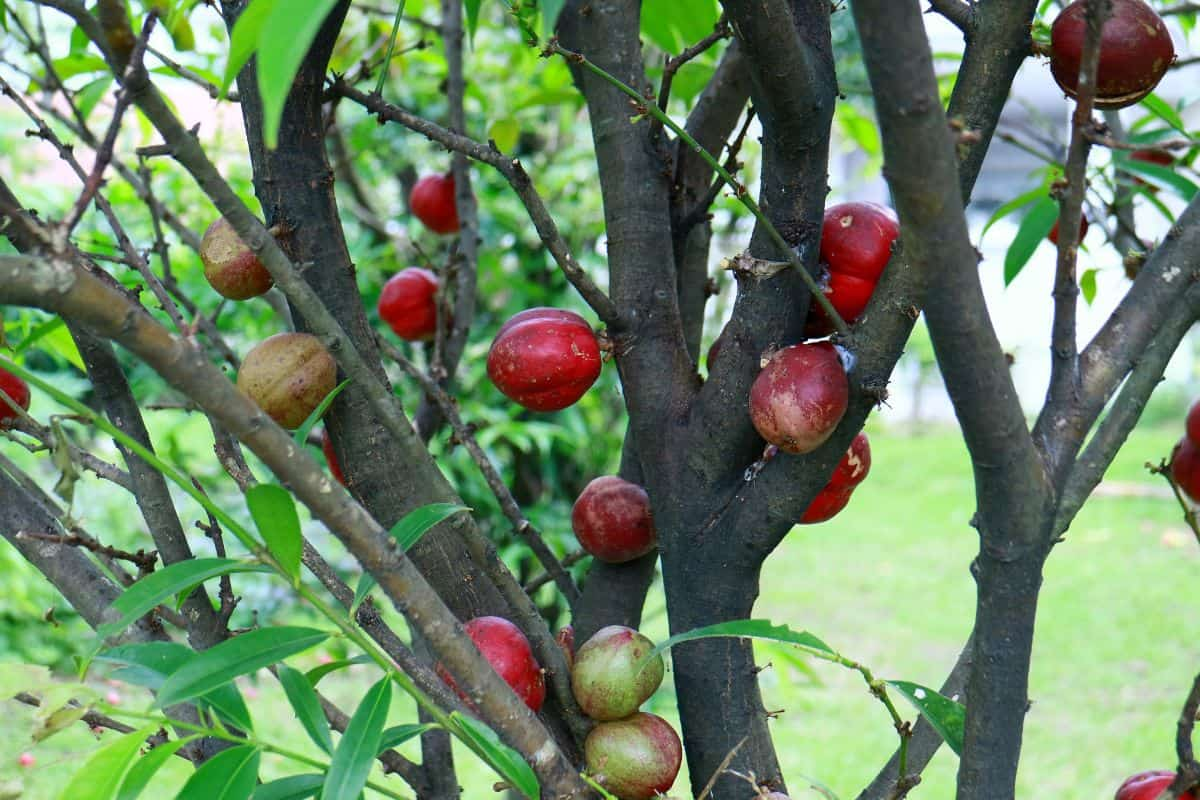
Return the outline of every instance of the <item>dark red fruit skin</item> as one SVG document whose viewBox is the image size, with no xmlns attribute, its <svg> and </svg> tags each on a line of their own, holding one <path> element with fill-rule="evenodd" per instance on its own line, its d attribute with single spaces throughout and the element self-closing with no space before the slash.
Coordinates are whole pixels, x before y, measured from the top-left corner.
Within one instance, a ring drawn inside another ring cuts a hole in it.
<svg viewBox="0 0 1200 800">
<path fill-rule="evenodd" d="M 1172 477 L 1178 487 L 1194 502 L 1200 502 L 1200 448 L 1185 436 L 1177 444 L 1172 454 L 1171 465 L 1171 471 Z"/>
<path fill-rule="evenodd" d="M 638 712 L 622 720 L 599 723 L 589 734 L 584 744 L 585 758 L 589 771 L 601 778 L 606 789 L 623 800 L 649 800 L 668 791 L 674 782 L 682 761 L 682 746 L 678 736 L 668 722 L 656 715 L 645 712 Z M 653 750 L 654 757 L 645 758 L 647 749 Z"/>
<path fill-rule="evenodd" d="M 755 428 L 766 441 L 789 453 L 798 454 L 810 452 L 820 446 L 832 433 L 844 414 L 848 404 L 849 390 L 846 373 L 833 346 L 827 342 L 792 345 L 776 353 L 758 375 L 751 388 L 749 400 L 750 415 Z"/>
<path fill-rule="evenodd" d="M 327 462 L 328 468 L 335 479 L 344 486 L 345 484 L 344 476 L 337 461 L 330 435 L 327 428 L 322 430 L 322 451 Z"/>
<path fill-rule="evenodd" d="M 862 482 L 868 475 L 871 464 L 871 457 L 869 440 L 865 432 L 859 432 L 854 439 L 832 474 L 828 486 L 837 489 L 852 489 Z"/>
<path fill-rule="evenodd" d="M 847 506 L 853 491 L 853 487 L 839 489 L 827 484 L 813 500 L 800 519 L 800 524 L 815 524 L 827 521 L 837 515 Z"/>
<path fill-rule="evenodd" d="M 602 561 L 610 563 L 622 563 L 635 559 L 653 550 L 656 545 L 656 535 L 648 496 L 644 488 L 616 476 L 602 476 L 592 480 L 583 490 L 573 505 L 571 517 L 573 530 L 583 549 Z"/>
<path fill-rule="evenodd" d="M 536 411 L 556 411 L 572 405 L 589 389 L 599 375 L 602 365 L 598 341 L 587 321 L 573 312 L 557 309 L 538 308 L 520 312 L 503 325 L 493 341 L 487 357 L 487 372 L 494 385 L 506 396 L 528 409 Z"/>
<path fill-rule="evenodd" d="M 1159 15 L 1141 0 L 1114 0 L 1111 14 L 1102 31 L 1100 59 L 1096 83 L 1095 107 L 1103 109 L 1119 109 L 1135 104 L 1154 89 L 1174 59 L 1175 53 L 1169 32 Z M 1051 73 L 1061 89 L 1070 97 L 1075 97 L 1086 30 L 1085 0 L 1075 0 L 1058 15 L 1051 27 Z"/>
<path fill-rule="evenodd" d="M 1200 400 L 1198 400 L 1190 408 L 1186 418 L 1186 434 L 1188 439 L 1195 445 L 1200 447 Z"/>
<path fill-rule="evenodd" d="M 243 300 L 262 295 L 273 287 L 273 278 L 256 255 L 243 241 L 225 218 L 221 217 L 212 223 L 203 235 L 199 250 L 206 278 L 213 289 L 228 299 Z"/>
<path fill-rule="evenodd" d="M 828 271 L 824 292 L 839 315 L 848 323 L 853 323 L 864 311 L 882 272 L 891 256 L 892 246 L 899 234 L 899 222 L 891 209 L 869 202 L 850 202 L 828 207 L 823 217 L 820 259 Z M 813 302 L 806 331 L 811 336 L 821 336 L 832 332 L 833 328 L 820 306 Z"/>
<path fill-rule="evenodd" d="M 31 399 L 29 387 L 24 380 L 0 367 L 0 390 L 5 394 L 22 409 L 27 411 L 30 406 Z M 18 414 L 11 406 L 7 400 L 0 399 L 0 429 L 10 429 L 19 418 Z"/>
<path fill-rule="evenodd" d="M 1163 166 L 1172 166 L 1175 162 L 1175 157 L 1166 151 L 1154 149 L 1143 149 L 1131 152 L 1129 158 L 1136 161 Z M 1133 182 L 1137 185 L 1147 187 L 1148 191 L 1154 194 L 1158 192 L 1159 188 L 1138 177 L 1134 177 Z"/>
<path fill-rule="evenodd" d="M 1154 770 L 1136 774 L 1127 779 L 1117 790 L 1114 800 L 1156 800 L 1166 789 L 1175 777 L 1175 772 L 1167 770 Z M 1180 795 L 1180 800 L 1196 800 L 1194 793 L 1190 791 Z"/>
<path fill-rule="evenodd" d="M 443 175 L 427 175 L 418 180 L 411 191 L 409 199 L 409 207 L 412 212 L 428 229 L 439 234 L 447 234 L 456 232 L 461 228 L 455 203 L 455 184 L 452 174 Z"/>
<path fill-rule="evenodd" d="M 1059 223 L 1057 220 L 1046 238 L 1053 244 L 1058 245 L 1059 229 Z M 1079 229 L 1079 241 L 1083 240 L 1089 228 L 1089 223 L 1086 217 L 1081 217 Z"/>
<path fill-rule="evenodd" d="M 377 306 L 380 317 L 400 338 L 411 341 L 422 341 L 431 339 L 435 335 L 437 326 L 437 312 L 436 293 L 440 283 L 437 276 L 428 270 L 419 268 L 407 268 L 393 276 L 386 282 L 381 292 Z"/>
<path fill-rule="evenodd" d="M 545 698 L 545 687 L 544 676 L 539 665 L 533 655 L 528 640 L 516 625 L 504 618 L 493 616 L 481 616 L 466 622 L 465 630 L 476 646 L 492 667 L 530 709 L 536 713 L 540 710 Z M 439 676 L 465 701 L 470 702 L 466 694 L 460 690 L 446 669 L 440 663 L 436 669 Z"/>
</svg>

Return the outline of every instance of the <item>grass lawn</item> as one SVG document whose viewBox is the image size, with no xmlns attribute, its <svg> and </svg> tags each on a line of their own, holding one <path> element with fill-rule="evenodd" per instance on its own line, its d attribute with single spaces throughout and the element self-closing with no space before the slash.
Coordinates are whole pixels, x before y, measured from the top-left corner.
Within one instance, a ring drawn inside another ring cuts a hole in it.
<svg viewBox="0 0 1200 800">
<path fill-rule="evenodd" d="M 1187 589 L 1200 563 L 1200 548 L 1184 525 L 1174 500 L 1161 496 L 1166 484 L 1141 466 L 1166 454 L 1180 432 L 1177 425 L 1136 432 L 1049 562 L 1041 600 L 1018 798 L 1110 798 L 1123 777 L 1139 770 L 1172 767 L 1175 718 L 1200 662 L 1196 617 L 1187 613 Z M 826 524 L 795 529 L 766 566 L 756 615 L 811 631 L 845 654 L 870 666 L 877 676 L 939 686 L 968 633 L 974 609 L 974 587 L 967 568 L 978 544 L 968 521 L 973 511 L 971 475 L 962 441 L 953 429 L 916 436 L 872 430 L 873 469 L 845 512 Z M 768 709 L 780 712 L 772 726 L 794 799 L 821 796 L 805 786 L 803 775 L 826 784 L 843 800 L 852 800 L 895 747 L 895 736 L 883 707 L 868 695 L 858 675 L 818 661 L 801 670 L 789 655 L 769 646 L 761 648 L 763 694 Z M 96 743 L 81 725 L 34 747 L 28 743 L 30 710 L 6 701 L 0 732 L 0 797 L 54 798 Z M 250 704 L 261 736 L 316 755 L 268 675 L 253 685 L 260 696 Z M 937 800 L 953 797 L 956 757 L 943 750 L 910 798 Z M 362 667 L 327 678 L 322 687 L 351 708 L 373 676 Z M 490 797 L 493 775 L 460 752 L 461 778 L 468 800 Z M 655 639 L 666 635 L 661 595 L 650 597 L 645 631 Z M 669 682 L 651 702 L 650 710 L 674 718 Z M 181 762 L 153 797 L 165 797 L 187 777 Z M 397 700 L 390 725 L 414 720 L 407 699 Z M 33 769 L 17 769 L 17 756 L 28 749 L 38 758 Z M 284 765 L 267 759 L 264 776 L 283 774 Z M 682 775 L 675 789 L 682 798 L 687 786 Z M 132 691 L 125 702 L 143 703 Z M 898 699 L 902 713 L 913 712 Z"/>
</svg>

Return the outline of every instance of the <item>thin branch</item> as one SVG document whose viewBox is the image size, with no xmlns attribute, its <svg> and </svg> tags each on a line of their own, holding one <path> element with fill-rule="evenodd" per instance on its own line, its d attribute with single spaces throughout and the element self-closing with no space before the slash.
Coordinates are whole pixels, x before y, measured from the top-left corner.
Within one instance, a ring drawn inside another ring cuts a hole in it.
<svg viewBox="0 0 1200 800">
<path fill-rule="evenodd" d="M 106 545 L 83 531 L 76 528 L 72 533 L 46 533 L 34 531 L 16 531 L 15 538 L 50 542 L 71 547 L 78 547 L 113 559 L 127 561 L 135 565 L 141 574 L 153 572 L 157 562 L 157 551 L 146 552 L 143 548 L 134 553 Z"/>
<path fill-rule="evenodd" d="M 723 13 L 716 23 L 712 32 L 695 44 L 688 47 L 676 56 L 668 57 L 665 63 L 659 91 L 658 104 L 661 111 L 666 113 L 673 81 L 675 75 L 681 67 L 710 49 L 717 43 L 732 36 L 732 29 Z M 652 130 L 656 133 L 663 123 L 656 119 Z"/>
<path fill-rule="evenodd" d="M 930 11 L 938 13 L 958 28 L 967 38 L 972 34 L 975 22 L 973 4 L 967 0 L 929 0 Z"/>
</svg>

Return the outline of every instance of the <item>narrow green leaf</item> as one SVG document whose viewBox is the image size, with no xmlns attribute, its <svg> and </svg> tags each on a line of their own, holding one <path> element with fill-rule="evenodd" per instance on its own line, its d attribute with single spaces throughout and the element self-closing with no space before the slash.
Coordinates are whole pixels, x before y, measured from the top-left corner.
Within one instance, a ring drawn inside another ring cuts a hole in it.
<svg viewBox="0 0 1200 800">
<path fill-rule="evenodd" d="M 157 707 L 167 707 L 204 694 L 242 675 L 248 674 L 315 646 L 328 638 L 328 634 L 316 629 L 283 626 L 259 629 L 238 636 L 192 656 L 189 661 L 171 674 L 160 688 L 156 703 Z"/>
<path fill-rule="evenodd" d="M 373 663 L 372 659 L 368 656 L 364 655 L 360 655 L 352 658 L 337 660 L 312 668 L 305 673 L 305 677 L 314 688 L 315 688 L 322 678 L 331 673 L 354 665 L 362 664 Z"/>
<path fill-rule="evenodd" d="M 553 35 L 560 14 L 565 4 L 565 0 L 542 0 L 541 6 L 542 14 L 542 27 L 543 37 L 547 39 Z"/>
<path fill-rule="evenodd" d="M 263 28 L 267 18 L 275 7 L 277 0 L 251 0 L 239 16 L 233 28 L 230 39 L 230 51 L 221 86 L 222 99 L 240 71 L 257 50 Z"/>
<path fill-rule="evenodd" d="M 1024 193 L 1000 206 L 989 219 L 982 230 L 980 236 L 981 240 L 995 223 L 1012 213 L 1019 208 L 1047 195 L 1045 187 L 1039 187 Z"/>
<path fill-rule="evenodd" d="M 1138 174 L 1150 183 L 1172 190 L 1187 202 L 1191 201 L 1197 193 L 1197 186 L 1191 181 L 1167 166 L 1138 161 L 1126 158 L 1119 162 L 1120 168 L 1126 172 Z"/>
<path fill-rule="evenodd" d="M 1093 304 L 1097 291 L 1096 269 L 1088 269 L 1082 273 L 1079 280 L 1079 284 L 1081 292 L 1085 301 L 1089 305 Z"/>
<path fill-rule="evenodd" d="M 381 737 L 379 748 L 380 752 L 396 747 L 438 726 L 431 723 L 423 724 L 407 724 L 395 726 L 384 730 Z"/>
<path fill-rule="evenodd" d="M 658 644 L 644 659 L 644 663 L 679 643 L 706 638 L 728 637 L 762 639 L 792 644 L 808 652 L 825 657 L 836 656 L 836 652 L 816 636 L 806 631 L 793 631 L 785 625 L 777 625 L 768 620 L 757 619 L 753 620 L 738 620 L 706 626 L 676 635 Z"/>
<path fill-rule="evenodd" d="M 284 105 L 303 60 L 330 10 L 337 4 L 337 0 L 288 0 L 276 4 L 264 22 L 258 38 L 257 74 L 263 109 L 263 132 L 266 146 L 272 150 L 277 146 L 279 129 Z"/>
<path fill-rule="evenodd" d="M 887 684 L 893 687 L 910 701 L 930 723 L 952 750 L 957 754 L 961 754 L 964 732 L 965 709 L 961 704 L 945 697 L 936 691 L 917 684 L 904 681 L 886 681 Z"/>
<path fill-rule="evenodd" d="M 177 795 L 175 800 L 249 800 L 255 789 L 261 754 L 258 748 L 250 746 L 237 746 L 221 752 L 203 764 L 190 778 Z"/>
<path fill-rule="evenodd" d="M 328 754 L 333 754 L 333 744 L 328 722 L 322 710 L 319 699 L 313 687 L 302 673 L 282 663 L 277 670 L 277 676 L 298 719 L 314 743 Z"/>
<path fill-rule="evenodd" d="M 1188 130 L 1185 122 L 1175 109 L 1156 94 L 1152 93 L 1139 102 L 1153 114 L 1165 122 L 1185 137 L 1190 138 L 1191 134 Z"/>
<path fill-rule="evenodd" d="M 114 800 L 143 743 L 148 736 L 157 730 L 157 726 L 151 725 L 113 740 L 94 753 L 75 774 L 59 796 L 61 800 Z"/>
<path fill-rule="evenodd" d="M 158 570 L 142 578 L 122 592 L 109 609 L 119 615 L 117 619 L 99 626 L 96 633 L 105 638 L 119 633 L 136 620 L 175 595 L 187 592 L 194 587 L 212 578 L 238 572 L 255 572 L 270 571 L 265 566 L 232 559 L 220 558 L 203 558 L 178 562 Z"/>
<path fill-rule="evenodd" d="M 182 747 L 200 737 L 192 736 L 182 739 L 173 740 L 158 746 L 142 757 L 132 766 L 120 788 L 117 800 L 136 800 L 160 768 Z"/>
<path fill-rule="evenodd" d="M 299 445 L 303 446 L 307 441 L 312 428 L 321 420 L 331 404 L 336 398 L 349 384 L 351 380 L 345 379 L 327 394 L 299 427 L 293 432 L 293 439 Z"/>
<path fill-rule="evenodd" d="M 281 486 L 264 483 L 251 487 L 245 494 L 247 504 L 253 519 L 269 550 L 294 583 L 299 581 L 302 549 L 302 536 L 298 514 L 291 494 Z"/>
<path fill-rule="evenodd" d="M 113 79 L 111 76 L 103 76 L 87 84 L 75 93 L 75 102 L 82 119 L 87 120 L 98 103 L 106 97 L 111 96 L 110 90 Z"/>
<path fill-rule="evenodd" d="M 464 5 L 466 13 L 469 37 L 473 41 L 477 27 L 481 4 L 481 0 L 464 0 Z"/>
<path fill-rule="evenodd" d="M 536 800 L 541 795 L 537 778 L 531 767 L 516 751 L 504 744 L 492 730 L 481 722 L 456 711 L 451 713 L 450 720 L 454 733 L 514 788 L 530 800 Z"/>
<path fill-rule="evenodd" d="M 315 796 L 322 786 L 324 781 L 324 775 L 318 774 L 302 774 L 280 779 L 258 786 L 253 796 L 253 800 L 303 800 Z"/>
<path fill-rule="evenodd" d="M 379 743 L 390 708 L 392 688 L 390 677 L 384 677 L 369 690 L 360 703 L 341 738 L 331 761 L 320 797 L 324 800 L 356 800 L 366 785 L 374 760 L 380 749 Z"/>
<path fill-rule="evenodd" d="M 425 533 L 444 520 L 461 511 L 470 511 L 470 508 L 455 504 L 447 503 L 432 503 L 412 510 L 392 527 L 390 533 L 399 543 L 402 551 L 407 551 L 420 540 Z"/>
<path fill-rule="evenodd" d="M 360 576 L 349 612 L 350 616 L 354 617 L 359 607 L 365 600 L 371 591 L 377 584 L 374 578 L 368 573 L 364 572 Z"/>
<path fill-rule="evenodd" d="M 1048 235 L 1059 215 L 1059 204 L 1050 197 L 1046 196 L 1034 204 L 1022 221 L 1006 253 L 1004 265 L 1004 282 L 1007 287 L 1028 262 L 1039 245 Z"/>
</svg>

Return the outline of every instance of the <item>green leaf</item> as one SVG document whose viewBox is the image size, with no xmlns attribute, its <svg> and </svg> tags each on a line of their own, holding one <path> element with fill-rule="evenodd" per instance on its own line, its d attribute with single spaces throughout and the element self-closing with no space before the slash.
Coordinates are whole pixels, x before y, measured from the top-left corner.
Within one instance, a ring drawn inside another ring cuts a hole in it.
<svg viewBox="0 0 1200 800">
<path fill-rule="evenodd" d="M 473 41 L 477 27 L 481 4 L 481 0 L 464 0 L 464 4 L 467 20 L 469 37 Z"/>
<path fill-rule="evenodd" d="M 565 0 L 542 0 L 541 6 L 542 14 L 542 29 L 543 37 L 548 39 L 552 35 L 557 24 L 558 18 L 565 4 Z"/>
<path fill-rule="evenodd" d="M 1012 213 L 1019 208 L 1047 195 L 1045 186 L 1036 188 L 1017 197 L 1000 206 L 992 215 L 982 230 L 980 236 L 981 240 L 990 228 L 997 222 Z"/>
<path fill-rule="evenodd" d="M 493 731 L 481 722 L 455 711 L 450 714 L 450 724 L 453 732 L 516 790 L 531 800 L 537 800 L 540 790 L 537 778 L 529 764 L 515 751 L 503 743 Z"/>
<path fill-rule="evenodd" d="M 120 632 L 135 621 L 175 595 L 188 592 L 194 587 L 212 578 L 238 572 L 257 572 L 270 571 L 265 566 L 232 559 L 220 558 L 204 558 L 178 562 L 158 570 L 144 577 L 123 591 L 110 606 L 110 611 L 116 612 L 119 617 L 98 627 L 97 634 L 106 638 Z"/>
<path fill-rule="evenodd" d="M 75 102 L 81 116 L 86 121 L 99 101 L 110 95 L 110 88 L 113 80 L 111 76 L 103 76 L 87 84 L 75 93 Z"/>
<path fill-rule="evenodd" d="M 251 0 L 237 19 L 231 34 L 230 51 L 221 87 L 221 95 L 222 99 L 237 75 L 257 50 L 264 24 L 274 8 L 278 0 Z"/>
<path fill-rule="evenodd" d="M 303 800 L 314 796 L 322 787 L 324 780 L 324 775 L 318 774 L 302 774 L 280 779 L 258 786 L 253 796 L 253 800 Z"/>
<path fill-rule="evenodd" d="M 329 755 L 333 753 L 333 744 L 328 722 L 322 710 L 319 699 L 312 685 L 302 673 L 282 663 L 277 670 L 277 676 L 298 719 L 314 743 Z"/>
<path fill-rule="evenodd" d="M 1086 304 L 1091 305 L 1095 298 L 1097 291 L 1097 284 L 1096 277 L 1097 271 L 1095 268 L 1084 271 L 1080 277 L 1079 282 L 1080 289 Z"/>
<path fill-rule="evenodd" d="M 520 131 L 519 123 L 515 119 L 509 118 L 504 118 L 495 121 L 490 127 L 488 133 L 488 138 L 494 142 L 499 150 L 504 153 L 511 153 L 518 142 Z"/>
<path fill-rule="evenodd" d="M 707 626 L 678 634 L 657 645 L 642 662 L 647 663 L 657 655 L 682 642 L 708 638 L 728 637 L 760 639 L 788 643 L 799 647 L 808 652 L 826 657 L 837 656 L 836 652 L 816 636 L 806 631 L 793 631 L 785 625 L 776 625 L 769 620 L 758 619 L 754 620 L 738 620 Z"/>
<path fill-rule="evenodd" d="M 331 761 L 320 797 L 324 800 L 356 800 L 365 787 L 376 756 L 379 752 L 381 735 L 390 709 L 392 689 L 390 677 L 384 677 L 367 692 L 350 720 Z"/>
<path fill-rule="evenodd" d="M 191 657 L 188 662 L 172 673 L 160 688 L 156 703 L 157 707 L 167 707 L 204 694 L 242 675 L 248 674 L 315 646 L 329 637 L 326 632 L 309 628 L 283 626 L 259 629 L 235 637 Z"/>
<path fill-rule="evenodd" d="M 432 503 L 414 509 L 407 514 L 392 527 L 390 533 L 399 543 L 402 551 L 407 552 L 412 546 L 416 544 L 425 533 L 438 524 L 458 512 L 473 510 L 468 507 L 450 503 Z"/>
<path fill-rule="evenodd" d="M 307 442 L 309 434 L 314 426 L 319 422 L 335 399 L 349 384 L 351 380 L 345 379 L 327 394 L 299 427 L 293 432 L 293 439 L 299 445 L 303 446 Z"/>
<path fill-rule="evenodd" d="M 959 703 L 947 698 L 935 691 L 920 685 L 904 681 L 885 681 L 908 699 L 930 723 L 952 750 L 957 754 L 961 754 L 964 732 L 965 708 Z"/>
<path fill-rule="evenodd" d="M 136 800 L 160 768 L 182 747 L 199 737 L 194 735 L 183 739 L 173 740 L 156 747 L 138 760 L 128 772 L 116 800 Z"/>
<path fill-rule="evenodd" d="M 431 723 L 423 724 L 405 724 L 392 727 L 384 730 L 381 736 L 379 747 L 380 752 L 396 747 L 438 726 Z"/>
<path fill-rule="evenodd" d="M 266 146 L 272 150 L 277 146 L 280 123 L 285 102 L 302 62 L 329 12 L 337 4 L 337 0 L 288 0 L 276 4 L 264 22 L 258 38 L 257 63 L 258 84 L 263 108 L 263 132 Z"/>
<path fill-rule="evenodd" d="M 12 662 L 0 663 L 0 700 L 6 700 L 22 692 L 35 692 L 46 686 L 53 685 L 54 681 L 48 668 L 43 666 Z"/>
<path fill-rule="evenodd" d="M 331 673 L 354 665 L 370 663 L 374 663 L 370 657 L 365 655 L 361 655 L 348 659 L 343 659 L 320 665 L 309 670 L 304 674 L 307 680 L 315 688 L 322 678 Z"/>
<path fill-rule="evenodd" d="M 1191 134 L 1187 128 L 1186 123 L 1174 108 L 1155 94 L 1151 93 L 1140 101 L 1145 108 L 1185 137 L 1191 138 Z"/>
<path fill-rule="evenodd" d="M 245 492 L 246 502 L 253 519 L 269 550 L 295 584 L 299 583 L 302 546 L 302 536 L 298 514 L 291 494 L 281 486 L 270 484 L 258 484 Z"/>
<path fill-rule="evenodd" d="M 261 753 L 256 746 L 237 746 L 220 752 L 202 765 L 190 778 L 174 800 L 249 800 L 255 789 Z"/>
<path fill-rule="evenodd" d="M 59 796 L 61 800 L 114 800 L 145 739 L 157 730 L 157 726 L 151 725 L 109 742 L 92 755 L 75 774 Z"/>
<path fill-rule="evenodd" d="M 359 607 L 365 600 L 377 583 L 371 574 L 364 572 L 360 576 L 349 612 L 350 616 L 354 617 Z"/>
<path fill-rule="evenodd" d="M 644 0 L 641 9 L 641 29 L 653 43 L 665 51 L 676 52 L 711 33 L 719 17 L 719 10 L 714 0 Z"/>
<path fill-rule="evenodd" d="M 1044 197 L 1033 205 L 1022 221 L 1015 236 L 1006 253 L 1004 265 L 1004 282 L 1007 287 L 1026 265 L 1039 245 L 1048 235 L 1059 215 L 1059 204 L 1050 197 Z"/>
<path fill-rule="evenodd" d="M 1185 177 L 1179 174 L 1171 167 L 1124 158 L 1119 161 L 1119 168 L 1124 171 L 1137 174 L 1141 176 L 1150 183 L 1172 190 L 1186 201 L 1190 202 L 1197 193 L 1197 186 Z"/>
</svg>

